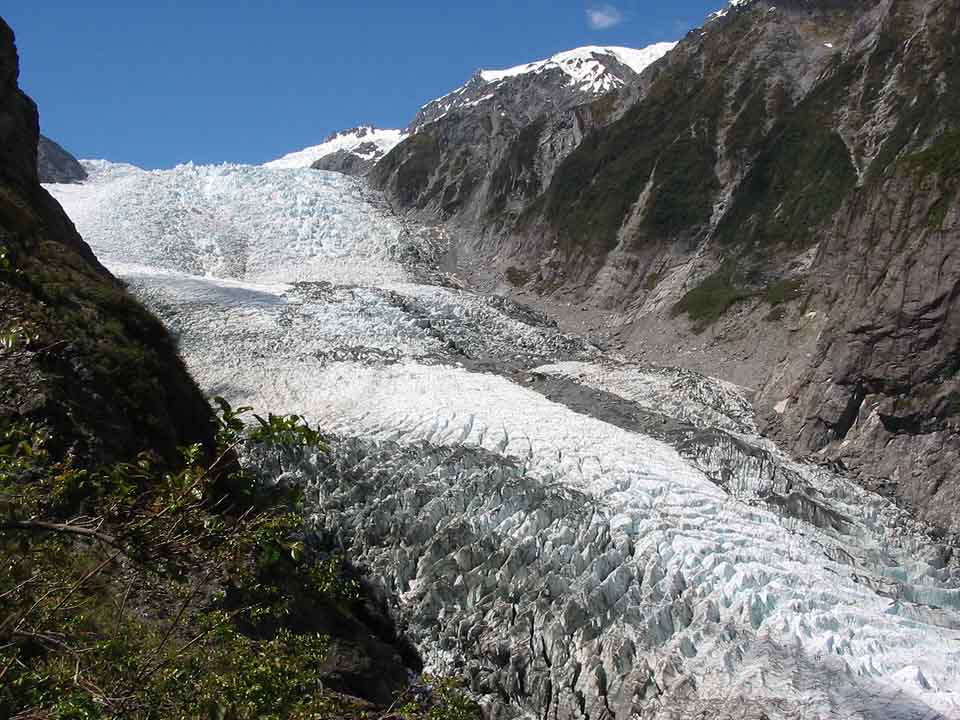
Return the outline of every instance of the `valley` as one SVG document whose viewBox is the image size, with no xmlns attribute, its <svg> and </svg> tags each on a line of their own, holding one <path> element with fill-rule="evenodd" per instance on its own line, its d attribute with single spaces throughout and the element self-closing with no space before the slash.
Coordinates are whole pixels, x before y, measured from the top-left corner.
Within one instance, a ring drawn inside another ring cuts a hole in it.
<svg viewBox="0 0 960 720">
<path fill-rule="evenodd" d="M 824 465 L 799 462 L 760 435 L 743 389 L 693 372 L 640 364 L 561 331 L 546 317 L 509 300 L 463 289 L 433 266 L 441 252 L 435 234 L 394 217 L 360 181 L 323 170 L 191 165 L 157 172 L 93 161 L 83 185 L 48 185 L 99 258 L 172 330 L 189 370 L 206 394 L 269 412 L 302 414 L 332 437 L 330 455 L 283 470 L 273 481 L 304 485 L 315 530 L 336 535 L 346 551 L 376 582 L 431 670 L 466 677 L 491 716 L 616 717 L 656 712 L 658 717 L 688 717 L 697 712 L 737 713 L 744 697 L 755 713 L 829 713 L 830 717 L 925 717 L 932 712 L 954 715 L 960 621 L 960 573 L 949 549 L 905 512 Z"/>
</svg>

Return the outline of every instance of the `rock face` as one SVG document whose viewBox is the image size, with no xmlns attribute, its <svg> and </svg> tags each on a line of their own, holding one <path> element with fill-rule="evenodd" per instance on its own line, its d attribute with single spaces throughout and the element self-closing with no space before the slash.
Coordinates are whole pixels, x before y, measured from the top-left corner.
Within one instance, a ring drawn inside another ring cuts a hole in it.
<svg viewBox="0 0 960 720">
<path fill-rule="evenodd" d="M 134 300 L 100 264 L 58 204 L 40 185 L 38 174 L 38 116 L 35 104 L 17 86 L 19 67 L 13 32 L 0 18 L 0 251 L 0 337 L 0 423 L 30 421 L 50 429 L 58 446 L 50 449 L 59 453 L 73 452 L 92 463 L 133 458 L 140 450 L 151 449 L 171 460 L 177 457 L 177 446 L 212 441 L 213 427 L 210 409 L 180 361 L 174 342 L 159 321 Z"/>
<path fill-rule="evenodd" d="M 87 178 L 87 172 L 75 157 L 54 141 L 40 134 L 38 146 L 38 175 L 41 183 L 74 183 L 81 182 Z"/>
<path fill-rule="evenodd" d="M 452 218 L 479 228 L 500 227 L 513 212 L 544 191 L 560 161 L 577 146 L 589 128 L 607 123 L 621 112 L 639 80 L 639 70 L 665 53 L 673 45 L 665 42 L 627 56 L 625 49 L 582 48 L 542 61 L 502 71 L 479 71 L 463 87 L 424 106 L 409 127 L 412 135 L 376 165 L 370 176 L 374 184 L 388 190 L 401 206 L 418 210 L 423 218 Z"/>
<path fill-rule="evenodd" d="M 702 370 L 752 387 L 767 430 L 798 452 L 843 461 L 865 486 L 892 494 L 920 517 L 945 528 L 960 529 L 960 480 L 956 475 L 960 397 L 957 297 L 960 293 L 960 60 L 955 40 L 960 29 L 960 2 L 869 0 L 755 0 L 734 4 L 691 32 L 661 61 L 646 69 L 635 82 L 590 102 L 539 102 L 551 73 L 521 75 L 502 105 L 461 107 L 432 122 L 413 125 L 416 132 L 379 163 L 370 176 L 402 209 L 455 226 L 460 238 L 450 260 L 478 284 L 524 295 L 571 322 L 592 317 L 604 325 L 598 331 L 650 360 Z"/>
</svg>

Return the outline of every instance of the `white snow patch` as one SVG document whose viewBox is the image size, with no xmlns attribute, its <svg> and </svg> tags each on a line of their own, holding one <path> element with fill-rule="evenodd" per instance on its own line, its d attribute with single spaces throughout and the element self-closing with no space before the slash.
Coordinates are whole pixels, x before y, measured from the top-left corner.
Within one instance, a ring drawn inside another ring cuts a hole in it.
<svg viewBox="0 0 960 720">
<path fill-rule="evenodd" d="M 489 83 L 499 82 L 507 78 L 533 73 L 540 73 L 553 68 L 558 68 L 570 77 L 570 84 L 580 86 L 584 89 L 595 92 L 606 92 L 622 83 L 609 73 L 597 57 L 612 57 L 638 73 L 660 58 L 675 46 L 676 42 L 662 42 L 640 49 L 616 47 L 587 46 L 559 53 L 550 58 L 502 70 L 484 70 L 480 72 L 480 78 Z"/>
<path fill-rule="evenodd" d="M 352 152 L 364 159 L 371 159 L 378 154 L 383 157 L 406 137 L 404 130 L 392 129 L 378 129 L 371 126 L 362 126 L 355 129 L 335 134 L 319 145 L 308 147 L 263 164 L 263 167 L 277 169 L 308 168 L 318 160 L 341 150 Z M 356 148 L 367 143 L 372 143 L 378 147 L 376 152 L 367 154 L 356 152 Z"/>
</svg>

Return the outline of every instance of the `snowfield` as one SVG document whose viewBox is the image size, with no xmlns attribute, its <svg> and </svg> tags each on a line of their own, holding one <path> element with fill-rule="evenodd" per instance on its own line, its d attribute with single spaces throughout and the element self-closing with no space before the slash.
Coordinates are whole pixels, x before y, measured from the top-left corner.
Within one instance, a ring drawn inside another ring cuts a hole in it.
<svg viewBox="0 0 960 720">
<path fill-rule="evenodd" d="M 332 134 L 323 143 L 290 153 L 271 161 L 264 163 L 263 167 L 282 169 L 308 168 L 317 160 L 340 151 L 346 151 L 366 160 L 378 160 L 389 152 L 407 136 L 404 131 L 395 129 L 380 129 L 369 126 L 361 126 L 357 128 Z"/>
<path fill-rule="evenodd" d="M 485 82 L 496 83 L 508 78 L 531 73 L 540 73 L 556 67 L 569 76 L 569 83 L 584 91 L 599 94 L 607 92 L 622 84 L 617 78 L 609 74 L 602 63 L 597 60 L 598 56 L 612 58 L 638 73 L 660 58 L 675 46 L 676 42 L 661 42 L 639 49 L 620 47 L 587 46 L 559 53 L 550 58 L 502 70 L 482 70 L 479 75 Z"/>
<path fill-rule="evenodd" d="M 688 372 L 636 365 L 561 333 L 540 315 L 502 299 L 429 283 L 421 265 L 403 264 L 422 237 L 383 212 L 365 186 L 345 176 L 301 169 L 189 165 L 155 173 L 103 162 L 86 162 L 92 178 L 83 185 L 48 185 L 99 257 L 172 327 L 191 372 L 206 391 L 262 411 L 303 413 L 333 437 L 333 451 L 286 468 L 285 479 L 306 485 L 317 531 L 338 538 L 381 588 L 432 670 L 466 676 L 492 715 L 504 718 L 897 718 L 917 720 L 960 717 L 960 569 L 956 554 L 882 497 L 868 493 L 827 467 L 796 461 L 757 434 L 749 404 L 735 386 Z"/>
</svg>

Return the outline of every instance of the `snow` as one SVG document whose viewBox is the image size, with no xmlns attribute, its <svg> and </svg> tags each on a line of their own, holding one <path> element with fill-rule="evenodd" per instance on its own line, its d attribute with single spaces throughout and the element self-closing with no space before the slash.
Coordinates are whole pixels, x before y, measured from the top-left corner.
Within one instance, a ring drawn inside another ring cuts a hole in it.
<svg viewBox="0 0 960 720">
<path fill-rule="evenodd" d="M 145 171 L 135 167 L 98 161 L 83 161 L 91 178 L 84 184 L 50 186 L 105 265 L 130 262 L 202 276 L 266 282 L 350 277 L 355 283 L 406 279 L 405 271 L 387 258 L 400 233 L 400 226 L 390 218 L 367 213 L 360 222 L 356 215 L 366 213 L 367 205 L 357 191 L 360 181 L 334 173 L 301 169 L 280 170 L 240 165 L 199 166 L 188 163 L 166 171 Z"/>
<path fill-rule="evenodd" d="M 753 0 L 730 0 L 725 7 L 708 15 L 706 22 L 709 22 L 726 16 L 731 8 L 736 8 L 743 7 L 751 3 Z M 776 7 L 769 7 L 768 12 L 776 11 Z"/>
<path fill-rule="evenodd" d="M 171 326 L 189 368 L 205 391 L 265 411 L 302 413 L 331 436 L 333 452 L 287 466 L 288 480 L 303 482 L 316 523 L 348 543 L 352 557 L 399 600 L 398 613 L 430 669 L 474 677 L 514 699 L 513 715 L 572 717 L 601 717 L 608 707 L 627 718 L 636 704 L 646 717 L 756 717 L 906 718 L 960 717 L 960 570 L 907 514 L 828 469 L 794 460 L 756 432 L 750 404 L 736 386 L 689 372 L 639 365 L 597 350 L 506 300 L 424 283 L 415 268 L 400 264 L 406 234 L 357 181 L 338 174 L 299 169 L 186 165 L 162 172 L 87 160 L 90 179 L 82 185 L 48 185 L 102 261 Z"/>
<path fill-rule="evenodd" d="M 550 58 L 502 70 L 481 70 L 480 75 L 481 79 L 488 83 L 497 83 L 509 78 L 525 74 L 540 73 L 557 67 L 568 75 L 570 84 L 592 92 L 606 92 L 623 83 L 607 72 L 605 66 L 597 59 L 605 57 L 615 59 L 638 73 L 663 56 L 677 44 L 673 42 L 655 43 L 642 49 L 618 47 L 587 46 L 559 53 Z"/>
<path fill-rule="evenodd" d="M 308 168 L 318 160 L 341 150 L 351 152 L 364 159 L 372 159 L 376 156 L 381 157 L 389 152 L 407 136 L 403 130 L 391 129 L 378 129 L 371 126 L 361 126 L 361 127 L 335 134 L 319 145 L 308 147 L 265 163 L 264 167 L 277 169 Z M 377 147 L 377 152 L 364 154 L 355 150 L 364 143 L 374 143 Z"/>
</svg>

